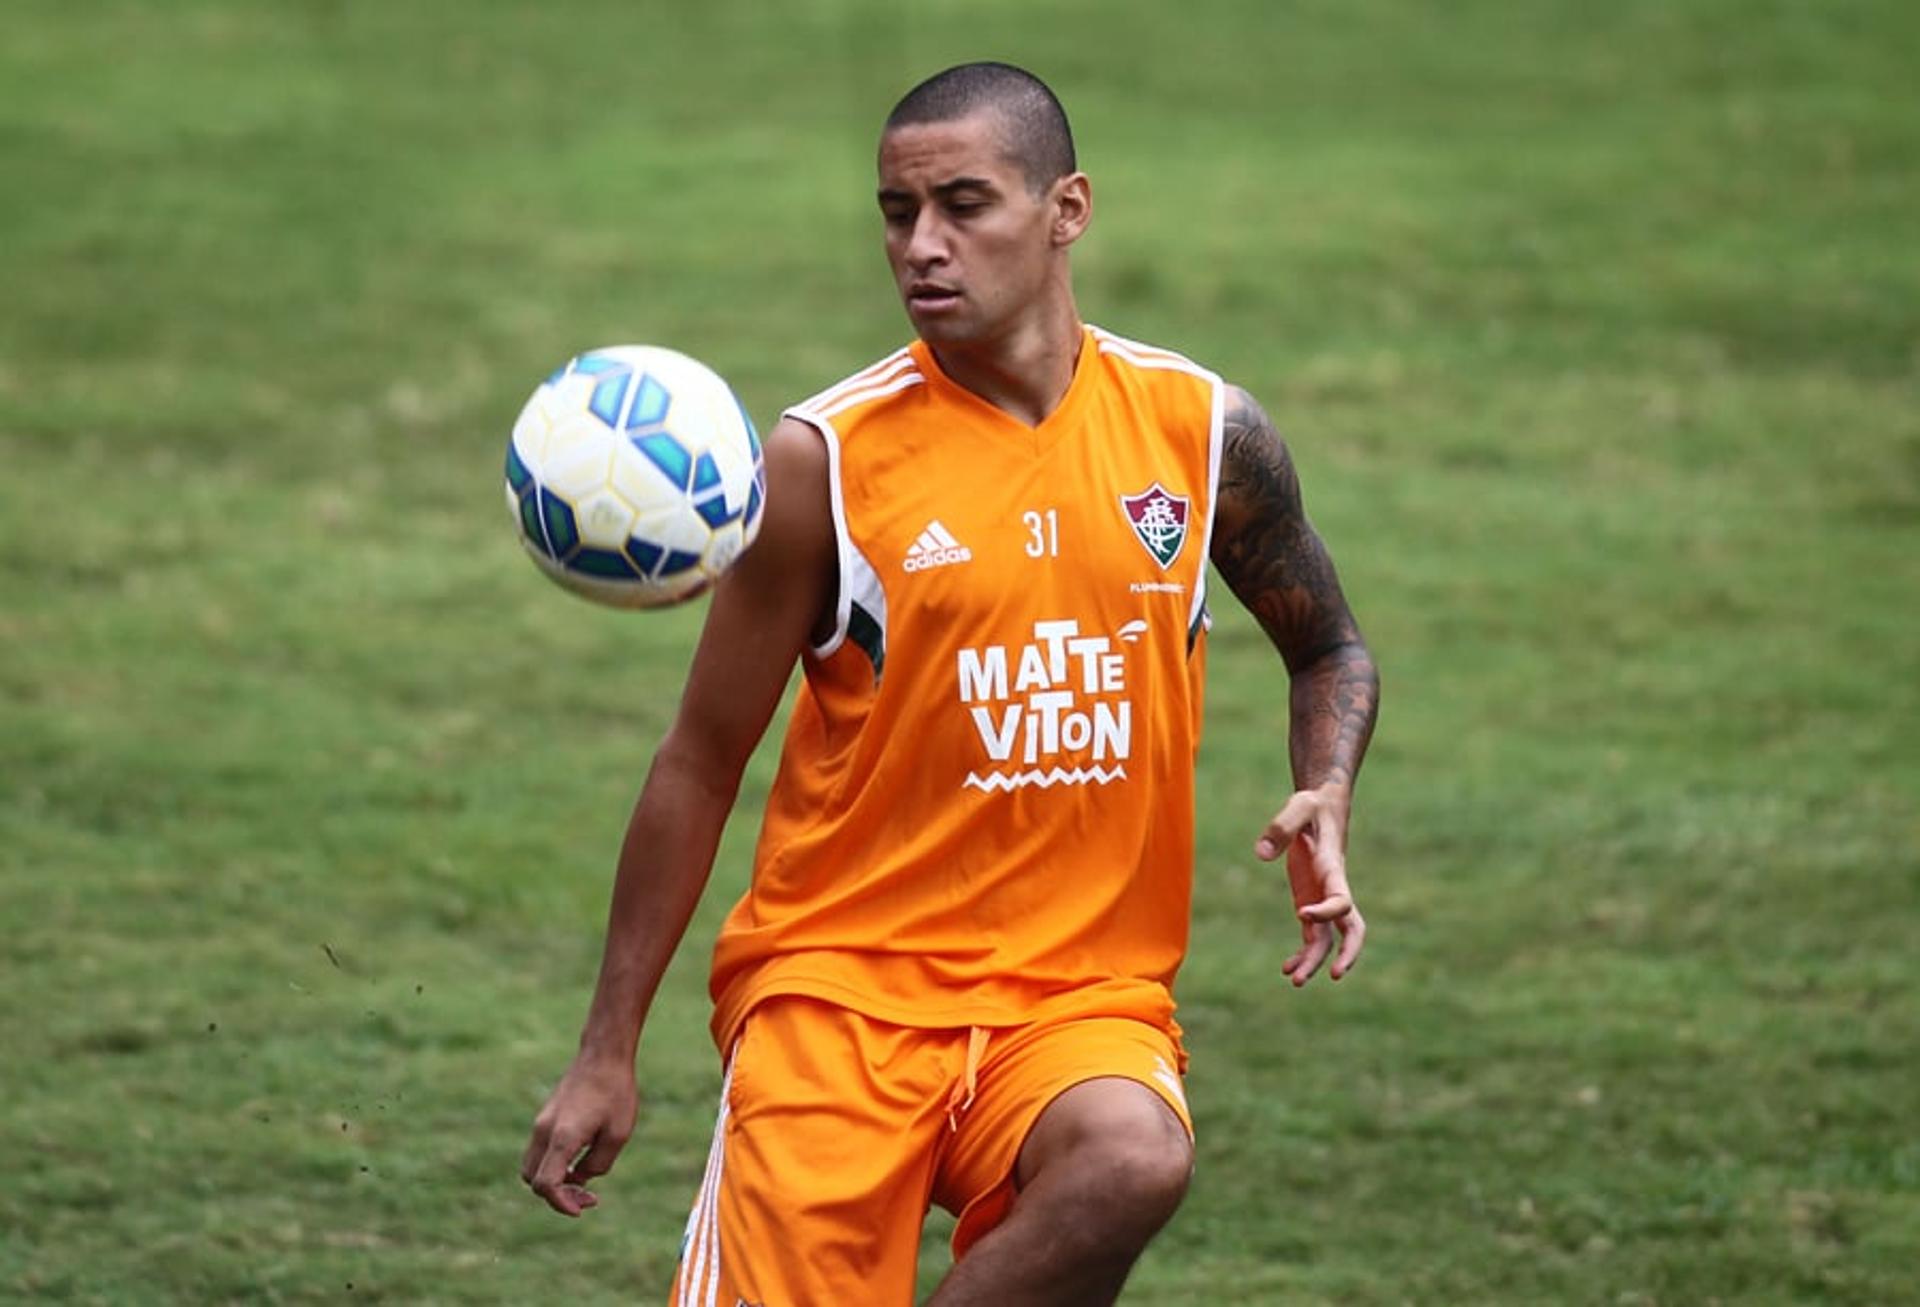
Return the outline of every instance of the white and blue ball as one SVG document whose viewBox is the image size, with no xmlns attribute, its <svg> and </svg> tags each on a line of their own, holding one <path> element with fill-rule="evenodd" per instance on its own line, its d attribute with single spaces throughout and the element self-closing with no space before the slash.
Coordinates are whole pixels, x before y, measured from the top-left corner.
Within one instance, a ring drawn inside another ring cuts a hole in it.
<svg viewBox="0 0 1920 1307">
<path fill-rule="evenodd" d="M 595 601 L 625 609 L 665 606 L 692 597 L 710 586 L 750 545 L 758 531 L 766 491 L 762 451 L 753 423 L 727 383 L 708 367 L 681 353 L 653 346 L 616 346 L 581 354 L 551 374 L 529 399 L 513 428 L 506 457 L 506 495 L 522 542 L 542 571 L 567 589 Z"/>
</svg>

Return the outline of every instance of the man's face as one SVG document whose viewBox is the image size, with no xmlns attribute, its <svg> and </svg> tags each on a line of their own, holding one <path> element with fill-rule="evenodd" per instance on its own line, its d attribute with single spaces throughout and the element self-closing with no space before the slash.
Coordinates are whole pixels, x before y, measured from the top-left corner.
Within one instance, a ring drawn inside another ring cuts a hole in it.
<svg viewBox="0 0 1920 1307">
<path fill-rule="evenodd" d="M 886 253 L 915 332 L 930 343 L 967 344 L 991 339 L 1008 329 L 1040 294 L 1053 268 L 1057 246 L 1053 188 L 1035 197 L 1018 163 L 1006 156 L 995 114 L 984 110 L 954 121 L 900 126 L 882 136 L 879 157 L 879 202 L 884 221 Z"/>
</svg>

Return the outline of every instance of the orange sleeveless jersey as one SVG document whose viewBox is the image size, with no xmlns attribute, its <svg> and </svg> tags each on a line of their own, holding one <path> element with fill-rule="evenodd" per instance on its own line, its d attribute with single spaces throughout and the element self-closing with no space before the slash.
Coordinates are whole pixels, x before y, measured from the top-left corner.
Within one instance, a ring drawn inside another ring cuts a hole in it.
<svg viewBox="0 0 1920 1307">
<path fill-rule="evenodd" d="M 829 449 L 839 568 L 837 628 L 809 653 L 758 845 L 751 886 L 722 926 L 713 963 L 714 1035 L 725 1050 L 752 1004 L 773 994 L 808 994 L 892 1023 L 922 1027 L 1013 1025 L 1058 1010 L 1137 1017 L 1173 1031 L 1171 985 L 1187 946 L 1193 857 L 1194 761 L 1201 731 L 1206 569 L 1220 454 L 1223 388 L 1219 378 L 1182 357 L 1087 327 L 1070 386 L 1057 410 L 1031 429 L 945 377 L 925 343 L 917 342 L 788 412 L 821 432 Z"/>
</svg>

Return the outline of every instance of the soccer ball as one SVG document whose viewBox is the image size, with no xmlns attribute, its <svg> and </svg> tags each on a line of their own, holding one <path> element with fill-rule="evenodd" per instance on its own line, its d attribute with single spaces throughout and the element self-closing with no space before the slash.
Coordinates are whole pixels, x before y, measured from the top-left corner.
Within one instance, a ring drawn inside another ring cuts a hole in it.
<svg viewBox="0 0 1920 1307">
<path fill-rule="evenodd" d="M 676 351 L 650 346 L 616 346 L 581 354 L 551 374 L 528 400 L 512 430 L 506 456 L 506 497 L 522 543 L 542 571 L 575 594 L 619 608 L 659 607 L 691 598 L 709 586 L 749 547 L 758 530 L 766 490 L 761 445 L 750 418 L 726 382 L 708 367 Z"/>
</svg>

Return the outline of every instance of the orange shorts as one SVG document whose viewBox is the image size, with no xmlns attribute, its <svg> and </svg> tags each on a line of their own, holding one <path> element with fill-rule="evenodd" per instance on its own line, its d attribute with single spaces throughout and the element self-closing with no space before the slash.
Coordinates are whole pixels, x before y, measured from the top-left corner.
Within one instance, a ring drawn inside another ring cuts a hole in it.
<svg viewBox="0 0 1920 1307">
<path fill-rule="evenodd" d="M 1171 1035 L 1142 1021 L 1112 1017 L 1071 1017 L 1012 1028 L 923 1029 L 893 1025 L 811 998 L 779 995 L 756 1006 L 744 1021 L 729 1062 L 705 1177 L 686 1230 L 672 1304 L 766 1304 L 794 1307 L 912 1303 L 922 1222 L 932 1202 L 960 1216 L 952 1242 L 956 1258 L 1000 1221 L 1012 1204 L 1014 1166 L 1029 1130 L 1054 1097 L 1084 1080 L 1108 1077 L 1131 1079 L 1155 1091 L 1192 1131 L 1179 1075 L 1180 1054 Z"/>
</svg>

